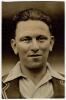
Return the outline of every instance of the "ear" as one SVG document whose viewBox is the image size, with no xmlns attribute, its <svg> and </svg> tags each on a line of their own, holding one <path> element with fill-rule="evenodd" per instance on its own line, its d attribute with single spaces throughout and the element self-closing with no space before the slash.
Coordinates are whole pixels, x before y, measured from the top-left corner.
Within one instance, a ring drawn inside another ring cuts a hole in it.
<svg viewBox="0 0 66 100">
<path fill-rule="evenodd" d="M 16 43 L 15 39 L 11 39 L 11 46 L 15 54 L 17 55 L 18 51 L 17 50 Z"/>
<path fill-rule="evenodd" d="M 54 43 L 54 36 L 51 36 L 50 47 L 50 53 L 52 51 Z"/>
</svg>

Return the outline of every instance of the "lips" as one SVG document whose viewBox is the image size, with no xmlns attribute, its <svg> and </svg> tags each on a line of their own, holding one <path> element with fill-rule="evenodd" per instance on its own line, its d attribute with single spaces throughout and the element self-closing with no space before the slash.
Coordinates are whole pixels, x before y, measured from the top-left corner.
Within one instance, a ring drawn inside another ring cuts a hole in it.
<svg viewBox="0 0 66 100">
<path fill-rule="evenodd" d="M 31 54 L 33 55 L 29 55 L 29 57 L 38 57 L 42 55 L 39 54 Z"/>
</svg>

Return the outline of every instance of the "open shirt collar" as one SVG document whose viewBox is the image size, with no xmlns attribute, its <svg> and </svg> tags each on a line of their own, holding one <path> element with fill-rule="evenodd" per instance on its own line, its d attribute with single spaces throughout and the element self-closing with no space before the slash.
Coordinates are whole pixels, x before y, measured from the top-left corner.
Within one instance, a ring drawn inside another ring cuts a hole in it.
<svg viewBox="0 0 66 100">
<path fill-rule="evenodd" d="M 9 73 L 9 74 L 5 80 L 2 82 L 4 83 L 15 79 L 19 77 L 22 77 L 27 78 L 27 76 L 26 76 L 22 73 L 20 65 L 20 60 L 15 66 Z M 47 63 L 48 72 L 47 70 L 48 74 L 46 78 L 49 77 L 47 78 L 51 79 L 53 77 L 64 80 L 64 77 L 59 74 L 59 73 L 52 69 L 49 63 Z M 47 80 L 48 79 L 46 79 L 46 80 Z"/>
</svg>

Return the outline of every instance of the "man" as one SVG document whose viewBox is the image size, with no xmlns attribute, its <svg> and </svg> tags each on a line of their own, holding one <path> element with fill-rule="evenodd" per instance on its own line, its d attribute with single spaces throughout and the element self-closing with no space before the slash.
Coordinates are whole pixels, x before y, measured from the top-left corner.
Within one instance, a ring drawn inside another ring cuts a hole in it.
<svg viewBox="0 0 66 100">
<path fill-rule="evenodd" d="M 3 78 L 3 98 L 23 98 L 63 98 L 64 96 L 64 77 L 52 69 L 50 65 L 47 61 L 48 61 L 48 56 L 50 51 L 51 53 L 54 43 L 54 36 L 52 34 L 52 29 L 51 20 L 49 16 L 44 13 L 44 12 L 37 9 L 28 9 L 23 11 L 22 11 L 17 14 L 16 15 L 13 19 L 15 28 L 14 34 L 14 38 L 11 39 L 11 45 L 13 50 L 15 54 L 19 56 L 19 61 L 15 66 L 10 72 L 8 75 Z"/>
</svg>

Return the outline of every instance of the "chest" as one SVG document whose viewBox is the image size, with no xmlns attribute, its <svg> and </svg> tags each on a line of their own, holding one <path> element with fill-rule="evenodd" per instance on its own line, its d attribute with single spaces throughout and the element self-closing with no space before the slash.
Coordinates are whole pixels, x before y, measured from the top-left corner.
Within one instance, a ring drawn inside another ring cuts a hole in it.
<svg viewBox="0 0 66 100">
<path fill-rule="evenodd" d="M 9 84 L 7 83 L 7 85 L 8 87 L 6 87 L 6 89 L 3 89 L 4 92 L 3 92 L 3 94 L 6 94 L 7 98 L 11 98 L 11 99 L 13 98 L 13 99 L 16 99 L 16 98 L 26 98 L 24 97 L 24 94 L 22 95 L 22 93 L 20 93 L 20 89 L 19 89 L 20 87 L 19 87 L 19 81 L 17 79 L 16 80 L 14 80 L 11 82 Z M 50 85 L 50 87 L 53 87 L 53 91 L 54 91 L 54 96 L 53 96 L 54 98 L 63 98 L 64 97 L 64 85 L 60 84 L 60 81 L 54 78 L 54 79 L 53 78 L 51 82 L 52 82 L 52 85 Z M 42 96 L 43 94 L 46 95 L 46 92 L 47 92 L 46 88 L 48 87 L 48 91 L 52 89 L 49 89 L 49 85 L 47 85 L 47 87 L 46 87 L 45 88 L 43 87 L 43 89 L 41 89 L 40 88 L 39 89 L 37 88 L 35 89 L 35 87 L 30 88 L 30 85 L 29 86 L 27 86 L 26 90 L 27 90 L 27 93 L 29 93 L 29 96 L 30 94 L 33 93 L 33 96 L 34 96 L 34 93 L 36 97 L 41 93 L 42 95 L 41 95 Z M 22 90 L 21 92 L 23 91 L 23 93 L 25 93 L 25 91 Z M 24 88 L 24 85 L 22 89 Z M 32 90 L 34 90 L 33 92 Z M 28 84 L 27 84 L 28 85 Z M 41 92 L 40 92 L 41 91 Z M 36 94 L 35 93 L 36 93 Z"/>
</svg>

